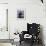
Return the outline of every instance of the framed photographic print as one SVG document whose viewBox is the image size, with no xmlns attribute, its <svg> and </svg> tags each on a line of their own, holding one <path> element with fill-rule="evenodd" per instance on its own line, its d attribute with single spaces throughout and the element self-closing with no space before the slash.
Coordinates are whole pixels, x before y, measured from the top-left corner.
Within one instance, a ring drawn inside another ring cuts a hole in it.
<svg viewBox="0 0 46 46">
<path fill-rule="evenodd" d="M 18 9 L 17 12 L 17 18 L 20 19 L 25 19 L 25 8 L 24 10 L 22 9 Z"/>
</svg>

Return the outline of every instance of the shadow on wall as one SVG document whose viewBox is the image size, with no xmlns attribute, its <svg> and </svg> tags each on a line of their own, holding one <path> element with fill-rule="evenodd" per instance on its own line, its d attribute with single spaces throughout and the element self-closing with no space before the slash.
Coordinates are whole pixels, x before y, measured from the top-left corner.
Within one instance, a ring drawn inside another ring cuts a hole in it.
<svg viewBox="0 0 46 46">
<path fill-rule="evenodd" d="M 44 42 L 43 31 L 43 27 L 44 26 L 40 25 L 40 38 L 42 41 L 42 45 L 44 46 Z"/>
</svg>

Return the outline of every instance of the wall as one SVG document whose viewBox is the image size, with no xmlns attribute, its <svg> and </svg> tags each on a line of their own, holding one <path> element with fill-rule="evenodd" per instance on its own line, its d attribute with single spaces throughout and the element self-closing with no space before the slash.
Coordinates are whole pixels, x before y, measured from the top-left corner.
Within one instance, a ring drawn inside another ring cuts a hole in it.
<svg viewBox="0 0 46 46">
<path fill-rule="evenodd" d="M 45 28 L 46 28 L 45 24 L 46 24 L 45 20 L 46 22 L 46 17 L 44 11 L 44 6 L 41 2 L 40 0 L 13 0 L 11 1 L 9 0 L 9 31 L 11 32 L 10 35 L 10 36 L 13 36 L 13 34 L 17 29 L 20 33 L 23 29 L 24 31 L 27 30 L 27 23 L 34 23 L 32 22 L 36 23 L 34 22 L 39 23 L 43 26 L 43 30 L 46 30 Z M 26 15 L 25 19 L 19 19 L 15 18 L 17 17 L 17 10 L 19 9 L 23 9 L 25 12 L 25 17 Z M 12 38 L 14 37 L 10 37 Z"/>
<path fill-rule="evenodd" d="M 8 0 L 0 0 L 0 3 L 8 3 Z"/>
<path fill-rule="evenodd" d="M 40 0 L 9 0 L 9 14 L 8 19 L 9 17 L 8 21 L 9 20 L 8 24 L 9 22 L 9 30 L 11 38 L 15 38 L 13 37 L 13 33 L 17 30 L 20 32 L 23 30 L 27 30 L 27 22 L 30 23 L 37 22 L 35 23 L 40 23 L 43 27 L 44 32 L 43 30 L 44 36 L 44 41 L 46 41 L 46 36 L 45 38 L 46 30 L 46 22 L 45 9 L 45 5 L 42 4 Z M 25 19 L 21 19 L 23 20 L 15 18 L 17 17 L 16 11 L 17 13 L 17 9 L 24 9 L 25 13 L 25 17 L 26 15 Z M 8 1 L 5 0 L 1 0 L 0 2 L 8 2 Z"/>
<path fill-rule="evenodd" d="M 9 1 L 9 30 L 11 33 L 10 34 L 11 38 L 13 38 L 13 34 L 17 29 L 20 33 L 22 30 L 27 30 L 27 29 L 26 25 L 27 27 L 27 23 L 31 23 L 35 22 L 36 23 L 40 23 L 42 26 L 42 30 L 44 38 L 45 45 L 46 43 L 46 35 L 45 37 L 46 31 L 46 22 L 45 9 L 45 4 L 42 4 L 40 0 L 11 0 L 13 1 Z M 26 15 L 25 19 L 19 19 L 15 18 L 17 17 L 17 10 L 19 9 L 24 9 L 25 13 L 25 17 Z"/>
</svg>

